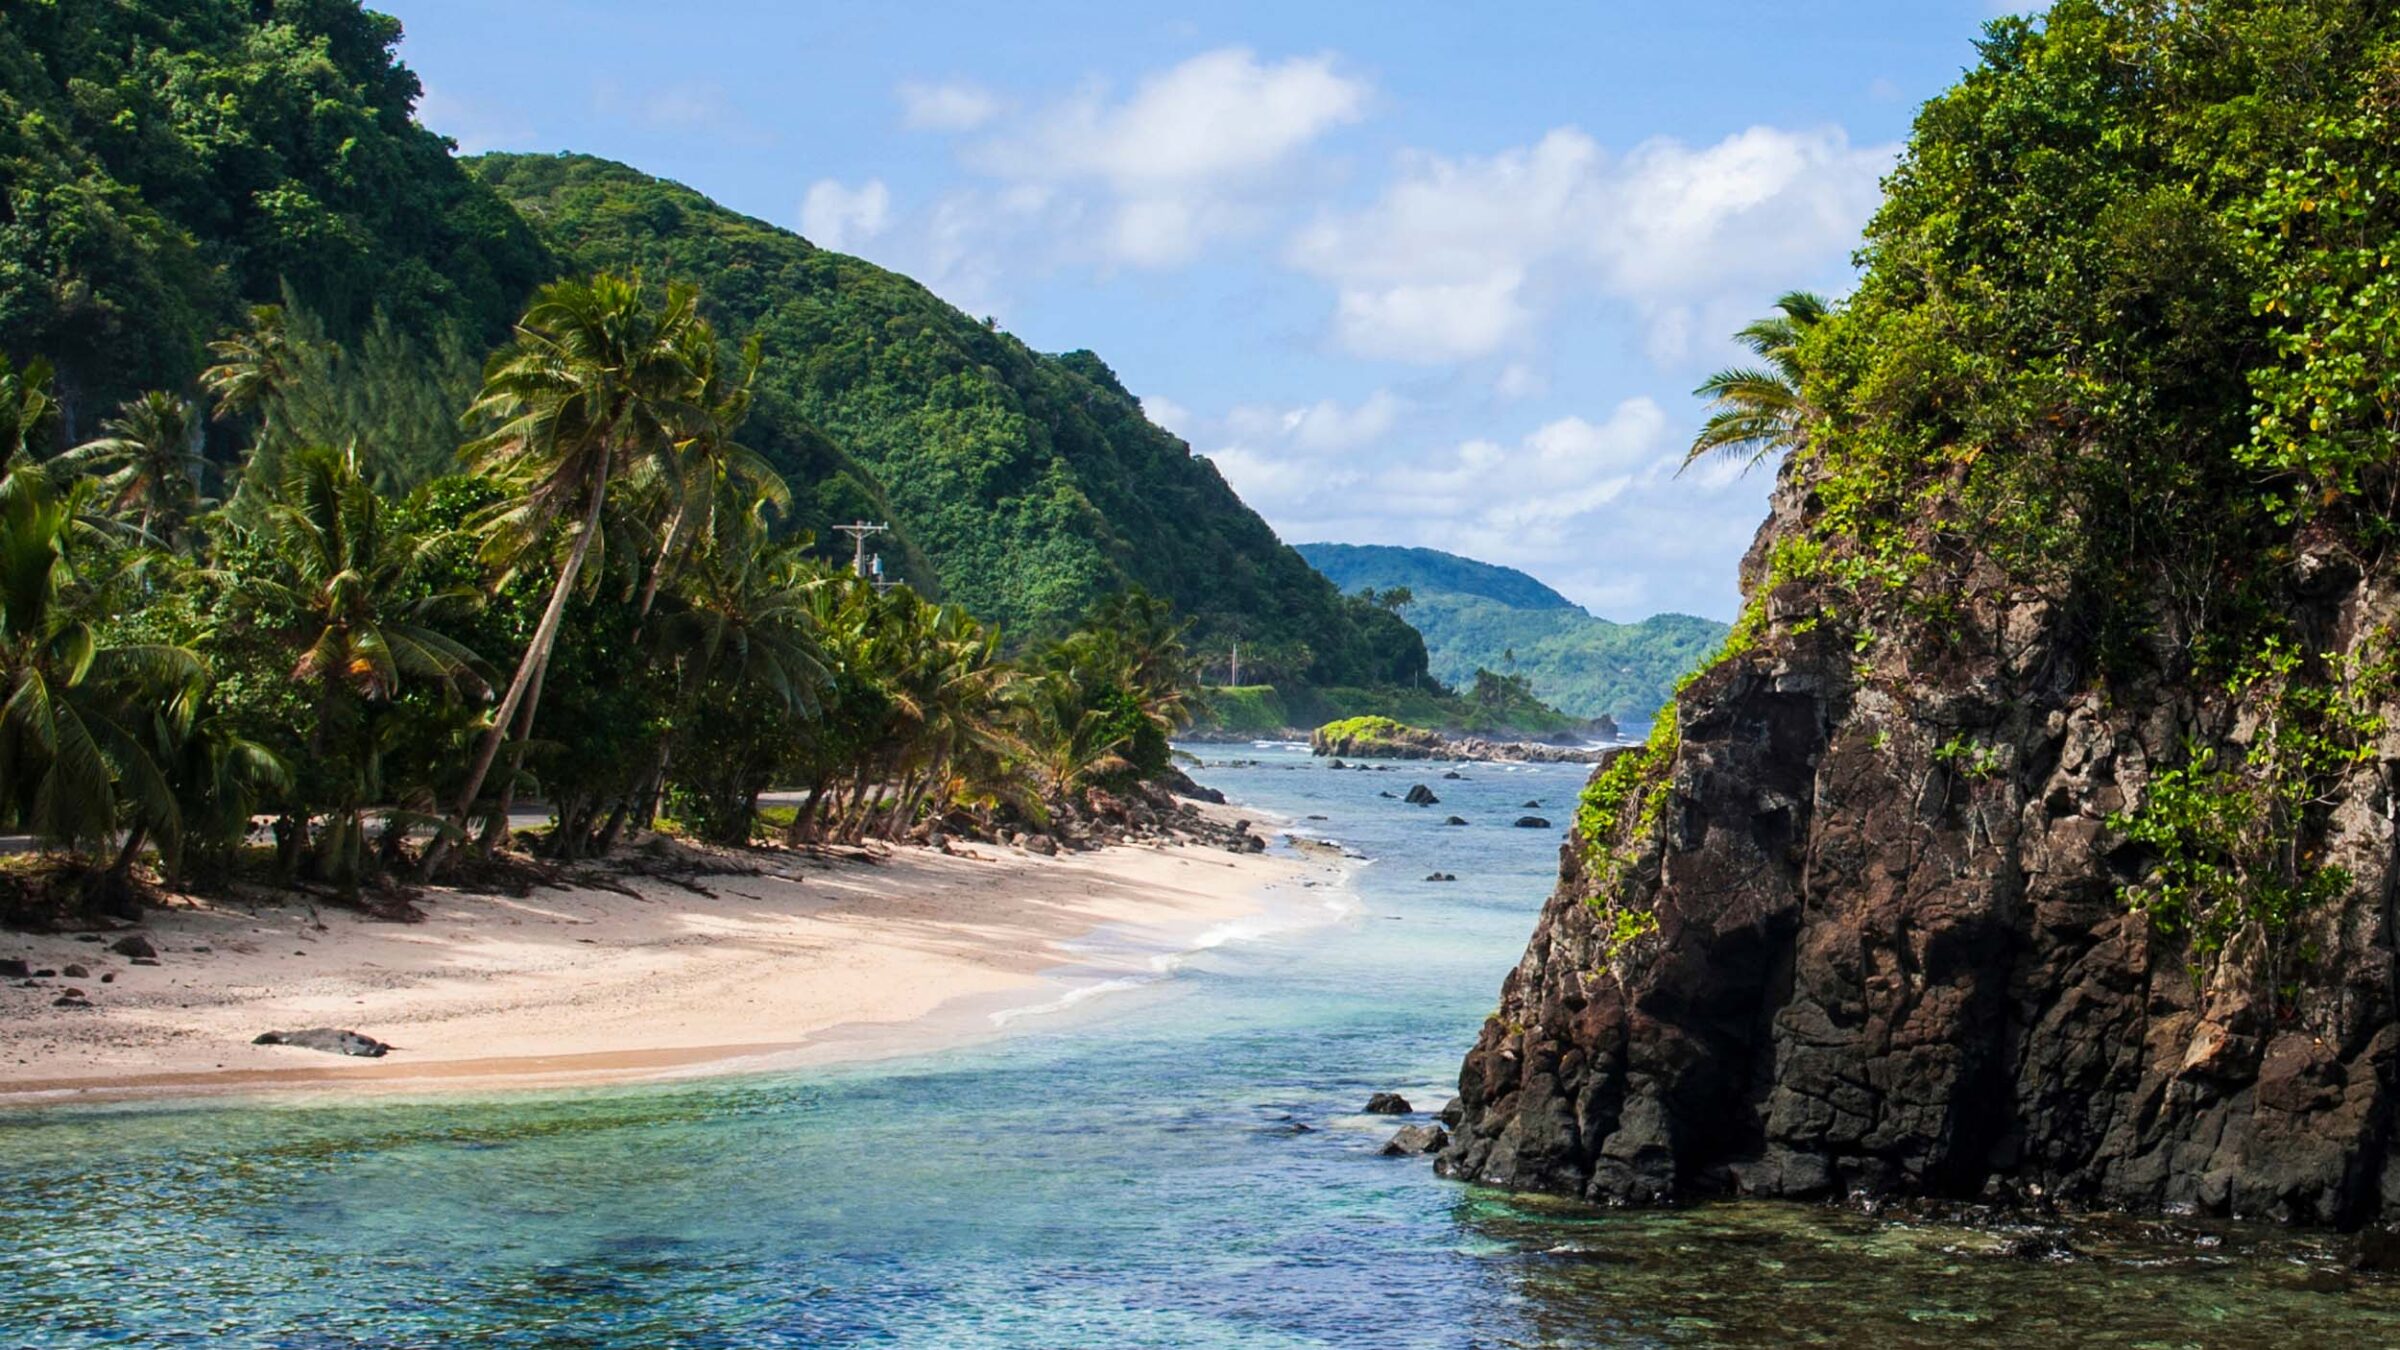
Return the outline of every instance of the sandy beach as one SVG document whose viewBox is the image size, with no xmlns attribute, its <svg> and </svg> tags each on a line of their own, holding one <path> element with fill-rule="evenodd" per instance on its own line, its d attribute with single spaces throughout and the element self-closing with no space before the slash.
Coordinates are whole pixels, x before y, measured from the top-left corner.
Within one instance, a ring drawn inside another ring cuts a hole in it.
<svg viewBox="0 0 2400 1350">
<path fill-rule="evenodd" d="M 586 1085 L 923 1049 L 994 1034 L 1007 1011 L 1055 996 L 1044 975 L 1092 963 L 1089 938 L 1126 958 L 1191 949 L 1302 888 L 1335 884 L 1326 861 L 1231 854 L 1218 847 L 1129 845 L 1053 858 L 984 845 L 952 855 L 906 848 L 875 862 L 759 854 L 759 875 L 703 876 L 697 886 L 635 878 L 631 891 L 536 889 L 526 898 L 430 891 L 423 923 L 386 923 L 307 903 L 198 903 L 153 913 L 142 930 L 158 949 L 158 965 L 142 965 L 77 935 L 0 934 L 0 953 L 62 976 L 0 985 L 0 1105 L 271 1090 L 458 1089 Z M 263 1031 L 350 1028 L 396 1047 L 380 1060 L 250 1042 Z M 91 1008 L 53 1006 L 68 987 L 84 990 Z"/>
</svg>

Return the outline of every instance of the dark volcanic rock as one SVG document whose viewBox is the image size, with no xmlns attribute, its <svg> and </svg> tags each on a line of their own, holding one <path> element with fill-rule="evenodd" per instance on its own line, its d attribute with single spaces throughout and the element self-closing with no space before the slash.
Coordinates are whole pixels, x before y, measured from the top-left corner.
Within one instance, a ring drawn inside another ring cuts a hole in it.
<svg viewBox="0 0 2400 1350">
<path fill-rule="evenodd" d="M 132 958 L 150 957 L 155 958 L 158 954 L 157 950 L 145 934 L 133 933 L 119 939 L 108 947 L 112 952 Z"/>
<path fill-rule="evenodd" d="M 1457 879 L 1455 875 L 1440 871 L 1436 871 L 1425 878 L 1426 882 L 1455 882 Z"/>
<path fill-rule="evenodd" d="M 1434 1117 L 1445 1126 L 1456 1128 L 1464 1117 L 1462 1100 L 1454 1095 Z"/>
<path fill-rule="evenodd" d="M 1441 800 L 1425 784 L 1415 784 L 1409 789 L 1402 799 L 1409 804 L 1422 806 L 1436 804 Z"/>
<path fill-rule="evenodd" d="M 21 959 L 7 958 L 0 960 L 0 978 L 14 978 L 18 979 L 31 978 L 32 968 L 29 963 Z"/>
<path fill-rule="evenodd" d="M 1755 645 L 1703 673 L 1678 700 L 1656 801 L 1630 796 L 1614 825 L 1602 874 L 1580 834 L 1563 847 L 1560 883 L 1460 1073 L 1462 1119 L 1439 1164 L 1452 1177 L 1613 1203 L 1661 1203 L 1705 1196 L 2037 1196 L 2061 1205 L 2235 1216 L 2343 1227 L 2400 1219 L 2400 973 L 2390 909 L 2400 885 L 2400 831 L 2390 809 L 2400 772 L 2400 695 L 2373 694 L 2383 730 L 2355 762 L 2329 775 L 2295 850 L 2347 873 L 2348 890 L 2302 911 L 2280 941 L 2281 971 L 2254 933 L 2212 954 L 2130 908 L 2122 896 L 2158 859 L 2110 827 L 2111 815 L 2141 807 L 2154 775 L 2198 752 L 2241 765 L 2266 718 L 2257 698 L 2186 674 L 2167 656 L 2107 676 L 2090 600 L 2067 581 L 2047 595 L 1998 581 L 1996 569 L 1969 560 L 1931 582 L 1957 609 L 1937 634 L 1880 609 L 1866 638 L 1844 592 L 1776 580 Z M 2400 616 L 2400 584 L 2385 571 L 2310 590 L 2296 561 L 2283 618 L 2301 649 L 2365 663 Z M 1790 468 L 1743 574 L 1748 587 L 1766 584 L 1771 544 L 1808 529 L 1807 470 Z"/>
<path fill-rule="evenodd" d="M 63 975 L 68 978 L 88 978 L 90 974 L 89 969 L 80 963 L 70 963 L 62 968 Z"/>
<path fill-rule="evenodd" d="M 1437 1153 L 1449 1143 L 1449 1134 L 1440 1125 L 1412 1124 L 1401 1128 L 1379 1151 L 1383 1156 L 1414 1156 Z"/>
<path fill-rule="evenodd" d="M 1444 826 L 1465 826 L 1470 823 L 1464 818 L 1456 815 L 1451 815 L 1446 818 L 1444 822 Z"/>
<path fill-rule="evenodd" d="M 1371 1095 L 1363 1109 L 1368 1114 L 1409 1114 L 1413 1109 L 1405 1098 L 1395 1093 L 1385 1092 L 1378 1092 Z"/>
<path fill-rule="evenodd" d="M 1542 809 L 1542 802 L 1537 799 L 1529 799 L 1521 804 L 1521 809 L 1532 810 L 1537 810 Z"/>
<path fill-rule="evenodd" d="M 1548 819 L 1538 816 L 1529 815 L 1518 818 L 1513 824 L 1515 828 L 1534 829 L 1548 829 L 1553 827 Z"/>
<path fill-rule="evenodd" d="M 354 1031 L 330 1028 L 313 1028 L 292 1032 L 266 1032 L 255 1038 L 253 1044 L 290 1046 L 358 1057 L 381 1057 L 394 1047 Z"/>
<path fill-rule="evenodd" d="M 1456 771 L 1448 771 L 1441 775 L 1442 779 L 1453 781 L 1462 780 L 1464 775 Z"/>
</svg>

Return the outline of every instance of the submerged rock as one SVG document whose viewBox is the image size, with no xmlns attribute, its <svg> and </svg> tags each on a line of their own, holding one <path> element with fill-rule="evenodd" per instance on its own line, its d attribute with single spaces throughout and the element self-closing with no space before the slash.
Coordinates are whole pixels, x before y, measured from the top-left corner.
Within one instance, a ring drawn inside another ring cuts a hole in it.
<svg viewBox="0 0 2400 1350">
<path fill-rule="evenodd" d="M 392 1046 L 352 1030 L 329 1028 L 311 1028 L 292 1032 L 266 1032 L 255 1038 L 252 1044 L 289 1046 L 357 1057 L 381 1058 L 391 1050 Z"/>
<path fill-rule="evenodd" d="M 1413 1108 L 1405 1098 L 1393 1092 L 1377 1092 L 1371 1095 L 1363 1109 L 1367 1114 L 1381 1114 L 1402 1115 L 1411 1113 Z"/>
<path fill-rule="evenodd" d="M 1514 828 L 1535 829 L 1547 829 L 1552 828 L 1551 822 L 1544 817 L 1528 815 L 1518 818 L 1514 823 Z"/>
<path fill-rule="evenodd" d="M 1428 882 L 1455 882 L 1458 878 L 1453 874 L 1437 871 L 1428 875 L 1424 880 Z"/>
<path fill-rule="evenodd" d="M 1440 800 L 1429 787 L 1423 784 L 1415 784 L 1409 788 L 1403 799 L 1408 804 L 1423 806 L 1437 804 Z"/>
<path fill-rule="evenodd" d="M 1455 815 L 1450 815 L 1444 820 L 1444 825 L 1453 827 L 1466 826 L 1470 823 L 1465 818 Z"/>
</svg>

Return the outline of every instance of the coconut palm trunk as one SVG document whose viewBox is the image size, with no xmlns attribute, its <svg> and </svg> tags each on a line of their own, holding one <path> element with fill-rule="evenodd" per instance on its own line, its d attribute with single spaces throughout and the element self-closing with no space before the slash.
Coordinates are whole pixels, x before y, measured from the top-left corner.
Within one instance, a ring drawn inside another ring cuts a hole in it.
<svg viewBox="0 0 2400 1350">
<path fill-rule="evenodd" d="M 517 711 L 545 667 L 563 621 L 564 611 L 598 532 L 609 479 L 604 469 L 592 479 L 586 510 L 556 581 L 553 593 L 509 688 L 481 742 L 450 819 L 451 830 L 438 835 L 428 847 L 421 870 L 424 879 L 432 880 L 446 854 L 448 840 L 463 831 Z"/>
</svg>

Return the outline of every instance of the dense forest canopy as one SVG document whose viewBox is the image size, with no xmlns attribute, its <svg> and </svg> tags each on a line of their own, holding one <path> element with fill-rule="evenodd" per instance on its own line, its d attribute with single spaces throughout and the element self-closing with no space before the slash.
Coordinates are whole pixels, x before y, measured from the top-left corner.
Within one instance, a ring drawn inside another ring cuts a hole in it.
<svg viewBox="0 0 2400 1350">
<path fill-rule="evenodd" d="M 344 338 L 362 331 L 379 312 L 421 342 L 459 333 L 480 350 L 501 338 L 532 287 L 556 267 L 525 222 L 459 168 L 448 141 L 411 120 L 419 82 L 391 57 L 400 25 L 346 0 L 184 0 L 171 4 L 75 0 L 26 0 L 0 7 L 0 169 L 7 183 L 0 219 L 0 345 L 16 356 L 45 355 L 59 370 L 62 435 L 87 433 L 95 416 L 138 389 L 182 385 L 201 369 L 205 343 L 241 320 L 246 303 L 277 302 L 286 287 Z"/>
</svg>

